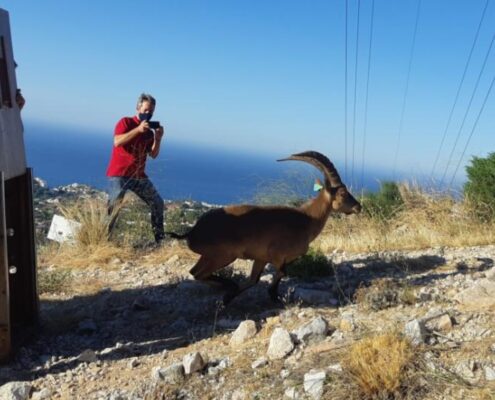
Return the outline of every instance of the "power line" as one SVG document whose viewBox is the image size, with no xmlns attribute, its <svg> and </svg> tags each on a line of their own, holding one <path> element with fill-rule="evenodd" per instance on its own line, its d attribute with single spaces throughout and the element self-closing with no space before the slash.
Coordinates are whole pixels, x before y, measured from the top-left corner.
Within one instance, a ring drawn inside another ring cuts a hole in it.
<svg viewBox="0 0 495 400">
<path fill-rule="evenodd" d="M 345 5 L 345 65 L 345 94 L 344 99 L 345 97 L 345 109 L 344 113 L 345 113 L 344 119 L 345 131 L 345 168 L 344 170 L 345 178 L 347 181 L 347 173 L 348 167 L 347 169 L 348 164 L 347 160 L 348 146 L 348 131 L 347 120 L 348 108 L 347 110 L 348 102 L 348 0 L 346 0 Z"/>
<path fill-rule="evenodd" d="M 448 168 L 451 162 L 459 139 L 463 128 L 470 110 L 471 106 L 479 85 L 480 81 L 488 60 L 493 44 L 495 40 L 495 33 L 493 36 L 486 54 L 484 60 L 482 67 L 478 75 L 477 80 L 470 99 L 465 113 L 460 127 L 456 136 L 456 138 L 453 146 L 440 183 L 440 186 L 442 186 L 448 171 Z"/>
<path fill-rule="evenodd" d="M 372 0 L 371 13 L 370 34 L 368 54 L 367 79 L 366 84 L 365 107 L 363 138 L 362 156 L 361 163 L 361 176 L 360 180 L 361 184 L 361 188 L 363 188 L 364 182 L 364 164 L 365 156 L 366 140 L 367 126 L 368 106 L 369 84 L 371 59 L 372 41 L 373 34 L 374 12 L 374 6 L 375 0 Z"/>
<path fill-rule="evenodd" d="M 487 0 L 484 8 L 482 14 L 475 36 L 467 61 L 465 65 L 461 80 L 458 87 L 454 102 L 450 111 L 448 118 L 446 127 L 443 133 L 442 139 L 438 150 L 436 156 L 430 175 L 430 179 L 432 179 L 442 150 L 451 121 L 453 113 L 458 101 L 460 92 L 468 69 L 475 46 L 477 42 L 481 26 L 485 16 L 488 5 L 490 0 Z"/>
<path fill-rule="evenodd" d="M 452 185 L 454 180 L 466 151 L 472 137 L 476 128 L 481 115 L 484 109 L 490 94 L 495 82 L 495 75 L 494 75 L 489 88 L 486 94 L 480 110 L 478 114 L 476 119 L 464 148 L 461 156 L 455 170 L 449 185 L 449 189 Z"/>
<path fill-rule="evenodd" d="M 397 161 L 400 145 L 404 117 L 407 97 L 409 86 L 410 76 L 415 46 L 417 33 L 417 30 L 420 13 L 421 0 L 418 0 L 413 38 L 410 54 L 409 60 L 408 71 L 406 80 L 406 84 L 402 106 L 399 128 L 398 135 L 397 145 L 395 154 L 394 159 L 393 176 L 395 181 L 395 178 Z"/>
<path fill-rule="evenodd" d="M 357 20 L 356 43 L 355 61 L 354 80 L 354 93 L 353 116 L 353 121 L 352 144 L 352 159 L 351 180 L 351 184 L 354 185 L 354 177 L 355 155 L 355 142 L 356 120 L 356 115 L 357 93 L 357 85 L 358 65 L 359 43 L 359 38 L 360 16 L 360 5 L 362 1 L 358 0 Z"/>
</svg>

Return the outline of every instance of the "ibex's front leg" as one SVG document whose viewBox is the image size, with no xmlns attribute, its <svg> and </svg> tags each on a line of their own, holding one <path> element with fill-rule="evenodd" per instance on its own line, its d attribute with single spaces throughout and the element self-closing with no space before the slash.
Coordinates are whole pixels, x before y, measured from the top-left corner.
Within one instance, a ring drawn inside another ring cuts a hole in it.
<svg viewBox="0 0 495 400">
<path fill-rule="evenodd" d="M 253 286 L 258 282 L 266 264 L 267 263 L 263 261 L 255 260 L 253 264 L 250 277 L 248 281 L 242 285 L 235 291 L 230 291 L 226 293 L 223 299 L 224 306 L 231 302 L 234 298 L 244 291 Z"/>
</svg>

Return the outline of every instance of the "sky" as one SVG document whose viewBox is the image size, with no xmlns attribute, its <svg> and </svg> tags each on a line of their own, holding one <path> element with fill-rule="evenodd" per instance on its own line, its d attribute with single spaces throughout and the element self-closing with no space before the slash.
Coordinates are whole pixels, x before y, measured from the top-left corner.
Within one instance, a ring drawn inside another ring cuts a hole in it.
<svg viewBox="0 0 495 400">
<path fill-rule="evenodd" d="M 465 165 L 473 155 L 483 157 L 495 149 L 495 93 L 490 94 L 480 115 L 495 69 L 495 48 L 488 52 L 495 30 L 495 1 L 489 1 L 463 84 L 461 80 L 487 0 L 339 0 L 180 0 L 120 1 L 3 0 L 0 6 L 9 12 L 18 84 L 27 100 L 22 117 L 31 125 L 41 124 L 67 128 L 68 136 L 73 131 L 87 131 L 89 140 L 113 134 L 114 125 L 121 117 L 134 115 L 136 99 L 141 92 L 151 93 L 157 100 L 155 118 L 164 124 L 168 140 L 280 156 L 311 149 L 324 153 L 337 164 L 346 179 L 356 181 L 363 170 L 377 168 L 412 179 L 434 176 L 436 182 L 451 180 L 456 166 L 460 167 L 457 177 L 463 180 Z M 468 107 L 487 53 L 488 57 L 469 111 Z M 451 123 L 445 130 L 453 108 Z M 460 86 L 457 104 L 453 105 Z"/>
</svg>

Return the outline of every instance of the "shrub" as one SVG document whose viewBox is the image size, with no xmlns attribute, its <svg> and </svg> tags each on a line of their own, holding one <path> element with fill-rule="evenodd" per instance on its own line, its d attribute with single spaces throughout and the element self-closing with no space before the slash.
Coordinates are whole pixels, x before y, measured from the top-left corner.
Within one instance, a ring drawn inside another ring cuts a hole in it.
<svg viewBox="0 0 495 400">
<path fill-rule="evenodd" d="M 41 294 L 48 293 L 52 294 L 61 292 L 71 288 L 72 280 L 72 276 L 70 271 L 64 270 L 52 270 L 40 269 L 38 273 L 38 292 Z"/>
<path fill-rule="evenodd" d="M 332 264 L 328 259 L 321 251 L 312 249 L 310 248 L 308 252 L 291 263 L 287 265 L 286 273 L 288 276 L 301 278 L 302 279 L 311 279 L 317 277 L 322 277 L 331 275 L 333 272 Z"/>
<path fill-rule="evenodd" d="M 490 153 L 486 158 L 478 157 L 473 157 L 471 164 L 466 167 L 467 177 L 467 181 L 464 187 L 464 193 L 465 197 L 472 206 L 477 216 L 485 220 L 493 220 L 495 216 L 495 153 Z"/>
<path fill-rule="evenodd" d="M 375 193 L 368 193 L 363 196 L 361 200 L 364 211 L 371 217 L 377 218 L 380 220 L 388 220 L 397 215 L 404 203 L 397 183 L 391 181 L 381 182 L 380 190 Z"/>
</svg>

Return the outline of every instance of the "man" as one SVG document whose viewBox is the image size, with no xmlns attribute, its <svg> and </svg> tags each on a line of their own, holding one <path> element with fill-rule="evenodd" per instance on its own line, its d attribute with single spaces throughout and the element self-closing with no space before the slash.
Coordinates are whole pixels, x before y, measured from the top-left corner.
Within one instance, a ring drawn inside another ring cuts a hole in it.
<svg viewBox="0 0 495 400">
<path fill-rule="evenodd" d="M 158 244 L 164 239 L 163 214 L 164 206 L 163 200 L 145 173 L 145 166 L 148 154 L 154 159 L 159 155 L 161 142 L 165 129 L 158 123 L 150 125 L 150 120 L 155 109 L 156 102 L 153 96 L 144 93 L 139 96 L 136 108 L 137 112 L 134 117 L 124 117 L 116 125 L 114 133 L 114 143 L 110 162 L 107 171 L 110 183 L 108 210 L 111 220 L 109 226 L 109 234 L 112 230 L 117 217 L 119 207 L 127 190 L 131 190 L 147 204 L 151 211 L 151 224 L 156 243 Z"/>
</svg>

